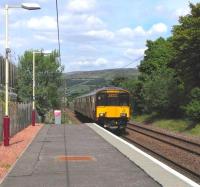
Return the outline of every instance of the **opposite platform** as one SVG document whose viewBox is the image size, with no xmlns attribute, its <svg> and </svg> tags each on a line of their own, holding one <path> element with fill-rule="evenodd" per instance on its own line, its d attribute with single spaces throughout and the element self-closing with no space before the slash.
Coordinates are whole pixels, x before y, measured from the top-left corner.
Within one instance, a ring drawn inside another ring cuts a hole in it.
<svg viewBox="0 0 200 187">
<path fill-rule="evenodd" d="M 30 187 L 34 186 L 41 187 L 39 186 L 52 187 L 99 187 L 127 187 L 156 187 L 160 185 L 150 177 L 142 170 L 110 144 L 108 143 L 94 131 L 83 123 L 82 125 L 62 125 L 58 126 L 52 125 L 45 125 L 38 135 L 19 160 L 0 186 L 3 187 Z M 74 156 L 72 157 L 64 157 L 66 156 Z"/>
</svg>

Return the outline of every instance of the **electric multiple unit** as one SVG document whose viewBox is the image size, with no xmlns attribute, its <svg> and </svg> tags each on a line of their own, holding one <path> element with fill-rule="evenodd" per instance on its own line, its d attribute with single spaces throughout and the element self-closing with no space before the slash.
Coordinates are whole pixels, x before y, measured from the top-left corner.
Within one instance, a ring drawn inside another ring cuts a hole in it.
<svg viewBox="0 0 200 187">
<path fill-rule="evenodd" d="M 74 108 L 75 112 L 87 117 L 93 120 L 100 125 L 104 127 L 112 128 L 125 129 L 127 123 L 130 118 L 130 95 L 128 91 L 124 89 L 115 87 L 106 87 L 94 91 L 86 95 L 76 98 L 74 104 Z"/>
</svg>

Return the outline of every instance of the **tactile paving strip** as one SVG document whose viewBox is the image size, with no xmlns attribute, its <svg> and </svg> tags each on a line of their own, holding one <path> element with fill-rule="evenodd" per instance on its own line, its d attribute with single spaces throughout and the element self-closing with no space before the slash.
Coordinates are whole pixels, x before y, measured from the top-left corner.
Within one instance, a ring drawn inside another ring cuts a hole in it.
<svg viewBox="0 0 200 187">
<path fill-rule="evenodd" d="M 94 161 L 95 159 L 93 157 L 89 156 L 69 156 L 61 155 L 57 157 L 58 160 L 63 161 Z"/>
</svg>

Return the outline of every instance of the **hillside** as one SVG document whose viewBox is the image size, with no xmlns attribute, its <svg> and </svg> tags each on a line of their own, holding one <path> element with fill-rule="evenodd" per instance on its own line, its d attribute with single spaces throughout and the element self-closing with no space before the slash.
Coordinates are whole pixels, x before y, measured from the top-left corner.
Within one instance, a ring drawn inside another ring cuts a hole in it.
<svg viewBox="0 0 200 187">
<path fill-rule="evenodd" d="M 67 95 L 69 100 L 73 99 L 73 98 L 78 96 L 89 92 L 97 88 L 99 88 L 105 86 L 111 86 L 112 84 L 112 80 L 116 77 L 130 77 L 137 76 L 138 74 L 138 70 L 133 68 L 125 68 L 121 69 L 111 69 L 105 70 L 89 71 L 85 71 L 73 72 L 65 73 L 64 76 L 66 80 L 67 88 Z"/>
</svg>

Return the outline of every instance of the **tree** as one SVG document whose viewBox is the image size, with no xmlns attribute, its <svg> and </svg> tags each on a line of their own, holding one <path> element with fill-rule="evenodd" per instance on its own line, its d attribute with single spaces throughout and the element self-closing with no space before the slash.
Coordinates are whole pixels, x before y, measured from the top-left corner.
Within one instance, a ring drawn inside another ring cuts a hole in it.
<svg viewBox="0 0 200 187">
<path fill-rule="evenodd" d="M 139 69 L 141 73 L 139 77 L 140 85 L 139 93 L 138 94 L 141 101 L 140 105 L 144 108 L 141 110 L 150 113 L 155 111 L 163 115 L 172 115 L 174 116 L 179 114 L 180 98 L 182 98 L 182 86 L 181 81 L 177 78 L 174 70 L 169 67 L 169 65 L 174 55 L 174 50 L 172 44 L 172 38 L 165 39 L 161 37 L 154 41 L 147 41 L 147 48 L 145 52 L 144 60 L 142 60 Z"/>
<path fill-rule="evenodd" d="M 128 78 L 124 76 L 120 76 L 118 77 L 119 76 L 115 77 L 111 82 L 111 85 L 118 87 L 124 82 L 128 80 Z"/>
<path fill-rule="evenodd" d="M 36 108 L 40 116 L 44 119 L 45 115 L 48 110 L 60 107 L 61 103 L 62 96 L 60 88 L 62 84 L 62 74 L 63 68 L 57 60 L 58 55 L 57 51 L 52 51 L 51 54 L 46 56 L 42 53 L 36 55 L 36 64 L 35 69 L 36 75 Z M 32 100 L 32 60 L 33 56 L 32 51 L 25 51 L 24 55 L 19 58 L 18 73 L 17 83 L 18 101 L 26 102 Z"/>
<path fill-rule="evenodd" d="M 191 13 L 185 16 L 180 17 L 179 22 L 179 24 L 174 26 L 173 29 L 173 35 L 172 40 L 173 46 L 175 50 L 175 54 L 171 64 L 172 66 L 183 81 L 185 85 L 185 94 L 188 95 L 193 88 L 196 87 L 200 87 L 200 53 L 200 3 L 195 4 L 197 5 L 191 4 L 190 5 Z"/>
<path fill-rule="evenodd" d="M 186 115 L 193 121 L 196 123 L 200 122 L 200 88 L 196 87 L 197 88 L 192 89 L 189 97 L 190 98 L 190 102 L 184 107 Z"/>
<path fill-rule="evenodd" d="M 161 115 L 177 117 L 180 113 L 179 107 L 181 103 L 182 93 L 182 88 L 181 84 L 178 84 L 178 80 L 176 79 L 174 71 L 171 69 L 160 68 L 156 73 L 151 76 L 149 76 L 147 80 L 143 83 L 143 96 L 145 107 L 145 111 L 150 112 L 156 112 Z"/>
<path fill-rule="evenodd" d="M 131 97 L 131 104 L 133 109 L 133 113 L 141 114 L 143 112 L 144 106 L 143 94 L 142 90 L 143 86 L 143 82 L 137 79 L 137 78 L 134 78 L 130 79 L 126 81 L 121 83 L 120 86 L 121 87 L 125 88 L 125 89 L 129 90 Z"/>
<path fill-rule="evenodd" d="M 145 53 L 144 60 L 142 60 L 140 66 L 139 65 L 139 70 L 141 73 L 141 77 L 150 76 L 155 73 L 155 72 L 161 68 L 163 68 L 163 66 L 168 67 L 168 65 L 170 62 L 173 56 L 173 50 L 172 43 L 170 38 L 165 40 L 165 39 L 161 37 L 154 41 L 152 41 L 148 40 L 146 46 L 147 46 L 147 50 L 145 50 Z"/>
</svg>

